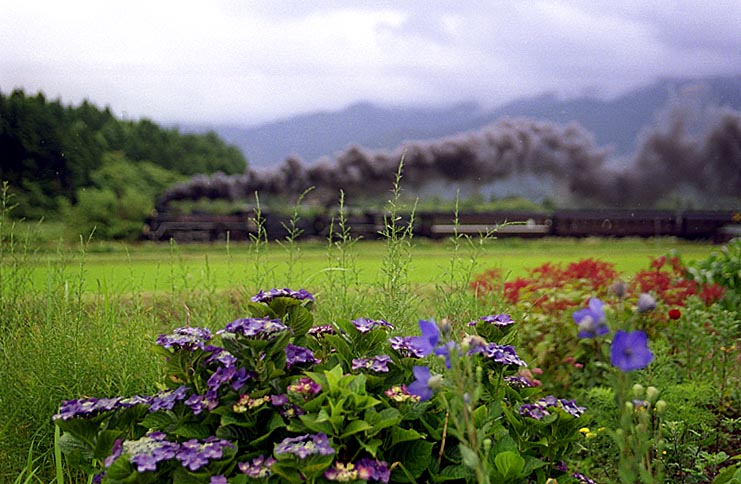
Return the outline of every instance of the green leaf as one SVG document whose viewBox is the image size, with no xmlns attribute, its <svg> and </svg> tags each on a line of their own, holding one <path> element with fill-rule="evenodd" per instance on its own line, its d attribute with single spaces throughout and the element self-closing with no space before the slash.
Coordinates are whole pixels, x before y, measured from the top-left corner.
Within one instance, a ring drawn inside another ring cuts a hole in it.
<svg viewBox="0 0 741 484">
<path fill-rule="evenodd" d="M 146 428 L 170 432 L 176 424 L 176 418 L 174 414 L 168 411 L 167 412 L 157 411 L 159 412 L 150 413 L 141 421 L 140 425 Z"/>
<path fill-rule="evenodd" d="M 410 442 L 406 442 L 402 444 L 394 446 L 389 450 L 387 458 L 389 462 L 400 462 L 411 476 L 415 479 L 419 478 L 428 468 L 432 459 L 433 443 L 421 440 Z M 412 482 L 401 470 L 395 470 L 392 475 L 392 480 L 399 482 Z"/>
<path fill-rule="evenodd" d="M 285 323 L 292 328 L 296 337 L 304 336 L 312 326 L 314 321 L 313 316 L 309 310 L 303 306 L 299 305 L 295 305 L 287 308 L 286 314 Z"/>
<path fill-rule="evenodd" d="M 176 427 L 174 433 L 178 436 L 187 439 L 204 439 L 212 435 L 212 433 L 208 426 L 200 424 L 194 423 L 182 423 Z"/>
<path fill-rule="evenodd" d="M 436 476 L 436 482 L 442 482 L 452 480 L 462 480 L 466 478 L 470 473 L 464 465 L 459 464 L 455 465 L 450 465 L 443 468 L 441 472 Z"/>
<path fill-rule="evenodd" d="M 511 451 L 506 451 L 496 455 L 494 462 L 497 469 L 502 476 L 507 480 L 517 478 L 522 476 L 522 472 L 525 466 L 525 461 L 518 453 Z"/>
<path fill-rule="evenodd" d="M 342 440 L 352 435 L 363 431 L 368 430 L 374 427 L 364 420 L 354 420 L 347 425 L 343 434 L 339 435 Z"/>
<path fill-rule="evenodd" d="M 391 446 L 404 442 L 407 442 L 422 439 L 424 436 L 417 431 L 413 429 L 407 429 L 399 427 L 393 427 L 391 431 Z"/>
<path fill-rule="evenodd" d="M 480 460 L 478 454 L 474 451 L 463 444 L 459 444 L 459 448 L 461 453 L 463 464 L 470 469 L 474 469 L 478 468 L 480 464 Z"/>
</svg>

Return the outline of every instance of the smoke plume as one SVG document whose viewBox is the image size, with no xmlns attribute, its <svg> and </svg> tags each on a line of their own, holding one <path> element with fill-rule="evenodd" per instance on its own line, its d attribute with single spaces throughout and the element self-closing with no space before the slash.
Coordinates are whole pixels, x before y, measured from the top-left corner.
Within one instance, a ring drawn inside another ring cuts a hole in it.
<svg viewBox="0 0 741 484">
<path fill-rule="evenodd" d="M 309 187 L 316 187 L 310 196 L 317 203 L 332 204 L 342 189 L 350 201 L 386 195 L 392 186 L 400 160 L 404 158 L 403 185 L 409 191 L 419 190 L 434 182 L 482 186 L 520 174 L 551 177 L 564 187 L 574 200 L 608 206 L 650 206 L 679 186 L 684 185 L 715 196 L 738 197 L 741 192 L 741 113 L 729 110 L 715 110 L 705 123 L 705 132 L 691 133 L 686 113 L 676 107 L 667 111 L 664 122 L 644 133 L 634 158 L 620 169 L 607 165 L 610 149 L 597 146 L 592 135 L 578 124 L 563 125 L 525 119 L 503 119 L 481 130 L 436 140 L 409 142 L 392 151 L 370 151 L 354 145 L 334 157 L 307 164 L 296 158 L 288 158 L 275 169 L 257 171 L 250 169 L 243 175 L 200 175 L 170 189 L 158 203 L 160 210 L 173 200 L 205 198 L 236 200 L 251 200 L 257 191 L 260 196 L 294 198 Z"/>
</svg>

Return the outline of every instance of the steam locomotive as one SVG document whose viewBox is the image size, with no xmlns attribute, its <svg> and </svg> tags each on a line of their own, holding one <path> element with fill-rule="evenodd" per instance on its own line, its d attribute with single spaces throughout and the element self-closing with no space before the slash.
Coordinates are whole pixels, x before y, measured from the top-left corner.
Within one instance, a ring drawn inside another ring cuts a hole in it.
<svg viewBox="0 0 741 484">
<path fill-rule="evenodd" d="M 439 239 L 458 234 L 475 235 L 487 233 L 497 237 L 674 237 L 686 239 L 704 239 L 719 243 L 741 235 L 741 211 L 688 211 L 642 210 L 556 210 L 551 212 L 533 212 L 511 211 L 459 213 L 457 217 L 451 212 L 419 212 L 414 214 L 412 229 L 414 236 Z M 257 236 L 273 240 L 281 240 L 290 235 L 294 238 L 327 239 L 332 233 L 337 234 L 337 218 L 326 212 L 310 216 L 303 215 L 297 218 L 282 214 L 261 212 L 259 218 L 252 210 L 224 215 L 200 213 L 181 215 L 164 212 L 154 214 L 145 226 L 143 236 L 149 240 L 166 241 L 173 239 L 178 242 L 205 242 L 222 240 L 243 241 Z M 381 211 L 348 212 L 345 216 L 345 224 L 352 237 L 371 239 L 379 238 L 385 226 L 387 214 Z M 398 223 L 409 224 L 409 215 Z"/>
</svg>

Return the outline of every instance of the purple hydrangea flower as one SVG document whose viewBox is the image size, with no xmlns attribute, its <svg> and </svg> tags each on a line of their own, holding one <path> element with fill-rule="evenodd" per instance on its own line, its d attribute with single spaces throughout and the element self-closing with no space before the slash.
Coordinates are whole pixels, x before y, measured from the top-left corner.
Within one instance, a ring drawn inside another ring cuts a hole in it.
<svg viewBox="0 0 741 484">
<path fill-rule="evenodd" d="M 273 406 L 278 408 L 280 415 L 286 418 L 292 418 L 301 415 L 305 414 L 305 411 L 296 405 L 292 404 L 289 400 L 288 395 L 284 394 L 278 395 L 270 395 L 270 401 Z"/>
<path fill-rule="evenodd" d="M 151 397 L 149 411 L 151 412 L 155 412 L 159 410 L 171 410 L 178 401 L 184 400 L 187 396 L 188 386 L 181 386 L 176 389 L 170 389 L 161 391 Z"/>
<path fill-rule="evenodd" d="M 530 404 L 523 404 L 519 409 L 520 415 L 538 420 L 540 420 L 545 416 L 550 415 L 549 408 L 560 408 L 570 415 L 578 418 L 583 414 L 586 408 L 576 404 L 575 400 L 559 399 L 552 395 L 550 395 Z"/>
<path fill-rule="evenodd" d="M 413 373 L 416 379 L 407 388 L 410 393 L 419 397 L 421 401 L 429 400 L 433 395 L 435 388 L 439 387 L 440 381 L 440 376 L 432 376 L 429 368 L 425 366 L 413 366 Z"/>
<path fill-rule="evenodd" d="M 304 300 L 315 301 L 314 296 L 304 289 L 294 291 L 287 288 L 275 288 L 266 292 L 261 290 L 259 293 L 251 298 L 252 302 L 265 303 L 269 303 L 274 299 L 280 297 L 286 297 L 299 300 Z"/>
<path fill-rule="evenodd" d="M 209 484 L 228 484 L 227 478 L 223 475 L 216 475 L 211 477 L 209 481 Z"/>
<path fill-rule="evenodd" d="M 355 482 L 358 478 L 358 472 L 354 464 L 350 463 L 335 462 L 330 468 L 325 471 L 324 476 L 328 481 L 343 482 Z"/>
<path fill-rule="evenodd" d="M 510 345 L 499 345 L 495 343 L 489 343 L 483 347 L 468 352 L 473 354 L 477 353 L 481 354 L 486 358 L 503 365 L 508 365 L 527 366 L 526 362 L 517 355 L 514 347 Z"/>
<path fill-rule="evenodd" d="M 578 482 L 586 484 L 596 484 L 596 482 L 583 474 L 576 472 L 572 473 L 572 477 L 576 479 Z"/>
<path fill-rule="evenodd" d="M 336 329 L 332 325 L 328 324 L 326 325 L 314 326 L 308 330 L 307 334 L 316 337 L 314 338 L 319 338 L 323 337 L 327 335 L 332 335 L 336 334 Z"/>
<path fill-rule="evenodd" d="M 306 400 L 312 398 L 322 390 L 321 385 L 308 377 L 301 377 L 295 382 L 287 387 L 287 392 L 290 394 L 297 395 Z"/>
<path fill-rule="evenodd" d="M 306 434 L 301 436 L 286 438 L 278 444 L 276 446 L 274 451 L 276 455 L 283 455 L 290 454 L 302 460 L 312 455 L 332 455 L 336 451 L 331 447 L 327 435 L 322 432 L 317 434 Z"/>
<path fill-rule="evenodd" d="M 505 376 L 504 381 L 513 387 L 518 388 L 530 388 L 536 386 L 530 380 L 523 376 Z"/>
<path fill-rule="evenodd" d="M 390 471 L 386 462 L 382 461 L 378 461 L 368 458 L 360 458 L 355 464 L 355 468 L 357 471 L 357 475 L 359 479 L 363 479 L 367 481 L 376 482 L 388 483 L 390 478 Z"/>
<path fill-rule="evenodd" d="M 183 403 L 190 408 L 193 414 L 197 415 L 201 413 L 205 410 L 211 411 L 218 406 L 218 400 L 214 396 L 216 395 L 207 393 L 206 395 L 193 394 Z"/>
<path fill-rule="evenodd" d="M 634 331 L 629 333 L 619 329 L 615 334 L 611 347 L 611 361 L 612 365 L 624 372 L 627 372 L 644 368 L 653 361 L 654 355 L 649 349 L 647 335 L 642 331 Z"/>
<path fill-rule="evenodd" d="M 605 315 L 603 307 L 604 303 L 599 298 L 590 298 L 588 307 L 577 311 L 573 313 L 573 318 L 579 329 L 577 336 L 581 338 L 592 338 L 609 333 L 609 328 L 605 321 Z"/>
<path fill-rule="evenodd" d="M 366 318 L 359 318 L 351 321 L 355 327 L 361 334 L 365 334 L 376 328 L 385 328 L 394 329 L 394 326 L 383 319 L 379 320 L 374 320 Z"/>
<path fill-rule="evenodd" d="M 383 354 L 370 358 L 356 358 L 352 360 L 352 370 L 367 369 L 377 373 L 385 373 L 389 371 L 388 365 L 392 363 L 392 359 L 387 355 Z"/>
<path fill-rule="evenodd" d="M 192 471 L 196 471 L 213 460 L 222 458 L 224 449 L 229 448 L 234 448 L 234 444 L 226 440 L 218 438 L 214 436 L 211 436 L 202 441 L 196 439 L 192 439 L 182 443 L 175 456 L 184 466 Z"/>
<path fill-rule="evenodd" d="M 271 474 L 271 466 L 277 462 L 273 457 L 266 457 L 263 455 L 259 455 L 253 459 L 251 463 L 247 462 L 242 462 L 238 463 L 238 467 L 241 472 L 249 477 L 256 479 L 265 478 L 269 477 Z"/>
<path fill-rule="evenodd" d="M 180 447 L 176 442 L 168 441 L 166 435 L 161 432 L 154 431 L 135 441 L 125 441 L 118 447 L 114 442 L 114 447 L 112 455 L 105 460 L 106 467 L 110 467 L 115 460 L 123 456 L 127 456 L 130 463 L 135 465 L 139 473 L 150 471 L 155 471 L 158 463 L 169 460 L 175 457 Z"/>
<path fill-rule="evenodd" d="M 104 398 L 100 399 L 94 398 L 88 398 L 76 400 L 71 400 L 63 401 L 60 407 L 59 412 L 52 417 L 53 420 L 61 420 L 66 421 L 75 418 L 89 418 L 104 412 L 113 410 L 119 407 L 122 399 L 119 396 L 114 398 Z"/>
<path fill-rule="evenodd" d="M 472 321 L 467 324 L 470 326 L 476 326 L 478 323 L 480 321 L 500 327 L 506 327 L 514 324 L 514 321 L 509 314 L 506 314 L 501 314 L 485 316 L 481 317 L 477 320 Z"/>
<path fill-rule="evenodd" d="M 176 329 L 170 334 L 160 334 L 156 341 L 157 344 L 167 349 L 181 349 L 191 351 L 198 349 L 204 349 L 208 341 L 212 339 L 212 332 L 206 328 L 190 327 L 182 327 Z"/>
<path fill-rule="evenodd" d="M 240 318 L 226 325 L 225 330 L 220 330 L 218 334 L 231 333 L 241 335 L 250 338 L 261 340 L 272 340 L 279 334 L 287 331 L 291 331 L 290 327 L 284 325 L 279 319 L 259 318 Z"/>
<path fill-rule="evenodd" d="M 289 343 L 284 350 L 286 355 L 286 366 L 289 370 L 292 366 L 299 365 L 306 365 L 304 364 L 312 365 L 320 363 L 320 360 L 316 358 L 311 350 L 307 348 L 295 345 Z"/>
<path fill-rule="evenodd" d="M 237 362 L 237 358 L 224 348 L 210 345 L 204 349 L 212 354 L 204 361 L 204 365 L 209 365 L 215 362 L 221 366 L 228 367 L 235 366 Z"/>
<path fill-rule="evenodd" d="M 393 386 L 383 393 L 390 399 L 396 402 L 400 402 L 411 401 L 415 402 L 420 401 L 420 397 L 409 392 L 406 385 L 402 384 Z"/>
<path fill-rule="evenodd" d="M 422 349 L 418 348 L 414 343 L 414 341 L 417 337 L 413 336 L 403 337 L 393 337 L 388 340 L 392 349 L 398 352 L 403 357 L 412 357 L 421 358 L 425 356 Z"/>
</svg>

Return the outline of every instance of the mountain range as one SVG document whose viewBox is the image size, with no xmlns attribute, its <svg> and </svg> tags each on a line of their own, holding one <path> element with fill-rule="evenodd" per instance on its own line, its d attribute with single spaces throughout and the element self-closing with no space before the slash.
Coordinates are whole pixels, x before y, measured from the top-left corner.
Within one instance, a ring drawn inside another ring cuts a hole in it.
<svg viewBox="0 0 741 484">
<path fill-rule="evenodd" d="M 213 130 L 226 141 L 239 147 L 253 168 L 276 166 L 290 156 L 311 162 L 323 157 L 332 157 L 352 144 L 373 150 L 391 150 L 410 140 L 431 140 L 480 129 L 503 118 L 527 118 L 565 124 L 576 122 L 593 134 L 596 144 L 611 148 L 613 156 L 625 156 L 634 153 L 643 131 L 659 125 L 672 110 L 680 109 L 697 119 L 713 108 L 725 107 L 741 111 L 741 75 L 724 77 L 688 78 L 666 78 L 610 99 L 590 97 L 563 99 L 552 93 L 518 99 L 491 109 L 485 109 L 473 102 L 437 107 L 403 106 L 387 107 L 364 102 L 351 105 L 341 110 L 309 113 L 254 126 L 244 126 L 236 124 L 180 125 L 179 130 L 198 133 Z"/>
</svg>

